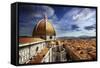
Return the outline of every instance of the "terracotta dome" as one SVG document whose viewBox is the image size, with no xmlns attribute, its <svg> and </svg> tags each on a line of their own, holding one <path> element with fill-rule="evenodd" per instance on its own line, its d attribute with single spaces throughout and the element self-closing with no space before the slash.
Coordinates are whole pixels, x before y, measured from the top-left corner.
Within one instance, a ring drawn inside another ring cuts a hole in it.
<svg viewBox="0 0 100 68">
<path fill-rule="evenodd" d="M 33 33 L 32 35 L 35 36 L 48 36 L 46 35 L 51 36 L 55 36 L 56 34 L 53 26 L 52 23 L 49 22 L 46 16 L 45 18 L 39 21 L 34 28 Z"/>
</svg>

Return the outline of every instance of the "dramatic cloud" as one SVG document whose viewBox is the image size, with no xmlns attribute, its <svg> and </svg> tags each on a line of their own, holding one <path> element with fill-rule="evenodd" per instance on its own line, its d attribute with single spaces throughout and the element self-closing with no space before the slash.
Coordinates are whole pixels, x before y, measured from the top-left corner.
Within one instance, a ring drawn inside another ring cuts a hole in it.
<svg viewBox="0 0 100 68">
<path fill-rule="evenodd" d="M 77 25 L 72 25 L 72 30 L 75 30 L 79 28 Z"/>
<path fill-rule="evenodd" d="M 92 30 L 96 29 L 96 25 L 94 23 L 94 25 L 83 27 L 87 30 Z"/>
<path fill-rule="evenodd" d="M 22 13 L 23 15 L 24 12 L 28 14 L 24 14 L 30 16 L 30 17 L 34 16 L 32 17 L 39 17 L 39 18 L 44 16 L 45 13 L 48 17 L 49 17 L 53 15 L 54 14 L 54 10 L 50 7 L 49 6 L 35 5 L 23 5 L 19 7 L 20 9 L 18 10 L 23 12 Z M 20 12 L 20 13 L 21 13 L 22 12 Z"/>
<path fill-rule="evenodd" d="M 54 28 L 58 29 L 59 32 L 58 33 L 59 36 L 69 36 L 69 33 L 70 31 L 70 35 L 74 36 L 76 33 L 80 36 L 81 35 L 85 34 L 89 36 L 90 33 L 92 33 L 91 37 L 92 36 L 95 36 L 95 31 L 94 30 L 92 31 L 89 33 L 85 30 L 87 30 L 91 29 L 97 25 L 95 25 L 93 24 L 96 24 L 96 13 L 95 9 L 89 8 L 72 8 L 68 11 L 66 11 L 66 12 L 60 20 L 54 22 L 59 22 L 57 24 L 53 24 L 57 26 Z M 62 30 L 65 34 L 62 35 L 60 32 L 62 32 Z M 94 25 L 95 26 L 92 26 L 90 25 Z M 86 27 L 89 26 L 90 26 L 92 27 Z M 96 29 L 95 27 L 94 29 Z M 60 30 L 61 28 L 61 31 Z"/>
<path fill-rule="evenodd" d="M 21 33 L 19 33 L 21 36 L 26 35 L 31 35 L 32 33 L 32 31 L 34 27 L 37 23 L 38 21 L 44 17 L 44 13 L 45 14 L 48 16 L 49 20 L 53 25 L 55 29 L 57 37 L 66 36 L 78 36 L 76 37 L 84 35 L 85 36 L 95 36 L 96 34 L 95 29 L 96 31 L 96 12 L 95 8 L 86 8 L 70 7 L 62 7 L 50 6 L 30 5 L 22 5 L 20 6 L 19 7 L 19 26 L 20 30 L 18 31 Z"/>
<path fill-rule="evenodd" d="M 28 35 L 31 36 L 33 28 L 34 28 L 34 24 L 35 26 L 36 24 L 40 19 L 44 17 L 45 13 L 48 17 L 50 17 L 54 15 L 54 11 L 51 7 L 47 6 L 31 5 L 20 5 L 19 8 L 19 27 L 20 29 L 19 30 L 20 34 L 19 32 L 20 36 L 24 35 Z"/>
</svg>

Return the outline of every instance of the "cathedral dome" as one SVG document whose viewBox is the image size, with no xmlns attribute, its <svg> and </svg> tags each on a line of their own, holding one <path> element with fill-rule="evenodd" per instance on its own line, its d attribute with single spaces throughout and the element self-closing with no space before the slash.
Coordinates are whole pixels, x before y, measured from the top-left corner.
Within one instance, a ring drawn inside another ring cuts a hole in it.
<svg viewBox="0 0 100 68">
<path fill-rule="evenodd" d="M 52 24 L 52 23 L 49 22 L 46 16 L 45 18 L 39 21 L 34 28 L 33 33 L 32 35 L 35 36 L 55 36 L 56 35 L 55 30 Z"/>
</svg>

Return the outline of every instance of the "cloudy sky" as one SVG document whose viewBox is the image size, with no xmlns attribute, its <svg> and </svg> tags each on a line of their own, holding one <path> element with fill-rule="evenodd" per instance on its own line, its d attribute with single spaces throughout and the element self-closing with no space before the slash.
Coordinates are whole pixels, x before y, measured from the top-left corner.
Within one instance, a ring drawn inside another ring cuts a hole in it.
<svg viewBox="0 0 100 68">
<path fill-rule="evenodd" d="M 65 7 L 57 6 L 51 6 L 35 5 L 20 5 L 19 8 L 19 35 L 22 36 L 31 36 L 32 34 L 33 29 L 35 25 L 36 25 L 38 21 L 42 19 L 44 16 L 45 13 L 47 15 L 49 20 L 53 25 L 56 31 L 56 33 L 57 37 L 61 37 L 65 36 L 70 37 L 74 36 L 72 37 L 87 36 L 96 36 L 96 9 L 94 8 L 88 8 L 72 7 L 67 7 L 63 6 Z"/>
</svg>

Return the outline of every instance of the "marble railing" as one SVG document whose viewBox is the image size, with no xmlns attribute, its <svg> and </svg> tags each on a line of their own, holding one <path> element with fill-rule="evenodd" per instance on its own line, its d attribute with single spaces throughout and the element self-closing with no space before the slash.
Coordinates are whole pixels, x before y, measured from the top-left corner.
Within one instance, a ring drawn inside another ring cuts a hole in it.
<svg viewBox="0 0 100 68">
<path fill-rule="evenodd" d="M 40 43 L 30 44 L 26 44 L 28 45 L 23 44 L 19 45 L 19 64 L 24 64 L 28 62 L 28 60 L 29 62 L 31 58 L 32 58 L 45 47 L 45 42 L 38 42 Z"/>
</svg>

